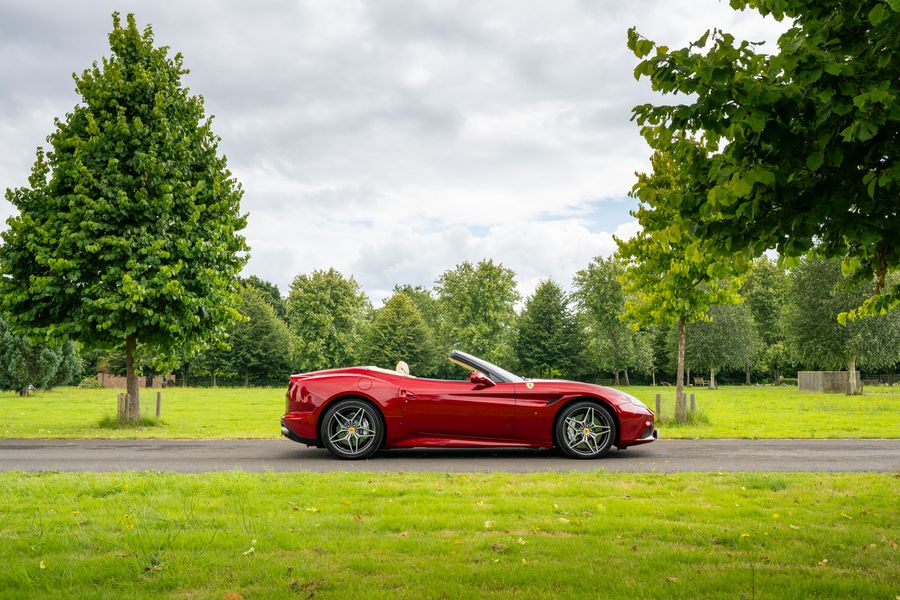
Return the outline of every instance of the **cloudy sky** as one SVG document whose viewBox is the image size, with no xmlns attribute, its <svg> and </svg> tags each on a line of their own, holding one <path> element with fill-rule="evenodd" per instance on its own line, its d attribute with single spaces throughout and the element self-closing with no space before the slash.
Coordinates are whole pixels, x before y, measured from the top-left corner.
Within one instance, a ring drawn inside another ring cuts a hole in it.
<svg viewBox="0 0 900 600">
<path fill-rule="evenodd" d="M 441 272 L 463 261 L 491 257 L 516 270 L 522 295 L 530 293 L 539 280 L 550 277 L 564 284 L 594 256 L 611 254 L 614 234 L 627 236 L 636 230 L 627 193 L 637 171 L 646 169 L 649 152 L 630 118 L 630 107 L 652 99 L 646 80 L 637 83 L 631 75 L 637 60 L 625 48 L 626 29 L 634 24 L 646 36 L 676 48 L 716 25 L 742 38 L 773 44 L 785 26 L 751 12 L 736 12 L 718 0 L 533 0 L 450 1 L 387 0 L 92 2 L 0 0 L 0 189 L 25 184 L 37 145 L 43 144 L 54 120 L 78 103 L 71 75 L 107 53 L 112 11 L 135 12 L 140 26 L 152 23 L 157 41 L 183 53 L 191 73 L 185 83 L 205 98 L 233 172 L 244 185 L 251 259 L 245 272 L 276 282 L 285 294 L 295 274 L 333 266 L 356 279 L 377 304 L 397 282 L 430 285 Z M 0 199 L 0 217 L 4 222 L 14 208 Z"/>
</svg>

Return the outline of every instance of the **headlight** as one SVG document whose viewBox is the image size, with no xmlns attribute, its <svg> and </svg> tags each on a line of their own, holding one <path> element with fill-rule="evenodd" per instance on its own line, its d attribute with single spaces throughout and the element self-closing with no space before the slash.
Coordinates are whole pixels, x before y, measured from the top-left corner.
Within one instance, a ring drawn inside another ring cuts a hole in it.
<svg viewBox="0 0 900 600">
<path fill-rule="evenodd" d="M 628 399 L 629 402 L 640 407 L 644 408 L 646 411 L 650 409 L 643 402 L 631 395 L 627 393 L 622 392 L 624 396 Z"/>
</svg>

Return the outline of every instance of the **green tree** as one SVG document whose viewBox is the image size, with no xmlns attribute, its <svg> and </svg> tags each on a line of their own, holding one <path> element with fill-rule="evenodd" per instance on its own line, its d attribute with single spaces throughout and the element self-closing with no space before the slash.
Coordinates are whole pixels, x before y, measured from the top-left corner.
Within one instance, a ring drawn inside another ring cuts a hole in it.
<svg viewBox="0 0 900 600">
<path fill-rule="evenodd" d="M 203 97 L 190 95 L 180 80 L 186 72 L 180 54 L 169 56 L 168 47 L 155 47 L 151 27 L 139 31 L 132 14 L 124 27 L 114 13 L 109 56 L 74 78 L 81 100 L 48 137 L 52 151 L 38 150 L 28 186 L 7 191 L 7 198 L 20 212 L 9 220 L 0 253 L 0 297 L 15 326 L 35 338 L 80 340 L 88 347 L 125 348 L 128 400 L 126 419 L 133 422 L 140 418 L 139 391 L 134 359 L 140 345 L 172 365 L 178 356 L 188 355 L 219 334 L 237 317 L 238 273 L 245 262 L 246 243 L 237 233 L 247 223 L 238 206 L 243 191 L 217 152 L 218 141 L 204 112 Z"/>
<path fill-rule="evenodd" d="M 60 362 L 56 373 L 53 378 L 48 384 L 50 387 L 72 385 L 78 383 L 81 379 L 84 367 L 82 358 L 75 342 L 66 341 L 59 350 L 60 358 Z"/>
<path fill-rule="evenodd" d="M 285 300 L 281 295 L 279 288 L 273 283 L 262 279 L 254 275 L 252 275 L 243 280 L 245 285 L 256 289 L 261 294 L 263 298 L 273 309 L 277 317 L 283 320 L 287 319 L 286 318 Z"/>
<path fill-rule="evenodd" d="M 817 258 L 802 259 L 792 274 L 788 303 L 785 312 L 784 324 L 788 349 L 797 361 L 811 367 L 825 369 L 846 367 L 852 374 L 858 365 L 873 369 L 893 365 L 900 361 L 900 311 L 893 311 L 840 325 L 835 318 L 839 313 L 855 306 L 872 293 L 875 284 L 858 285 L 842 276 L 839 261 Z M 856 393 L 855 379 L 851 376 L 851 393 Z"/>
<path fill-rule="evenodd" d="M 515 275 L 513 271 L 492 260 L 483 260 L 474 265 L 467 261 L 442 274 L 438 280 L 435 288 L 441 313 L 444 317 L 445 330 L 442 336 L 454 347 L 499 364 L 508 364 L 513 358 L 512 344 L 515 328 L 515 304 L 520 298 L 516 288 Z"/>
<path fill-rule="evenodd" d="M 856 283 L 877 282 L 862 302 L 863 314 L 876 314 L 900 303 L 900 283 L 889 284 L 885 276 L 900 266 L 900 202 L 900 76 L 900 5 L 895 0 L 877 1 L 814 2 L 807 0 L 730 0 L 734 9 L 752 8 L 779 21 L 788 18 L 792 24 L 779 39 L 776 53 L 766 54 L 756 42 L 739 41 L 722 30 L 708 31 L 687 47 L 673 50 L 641 37 L 633 28 L 628 34 L 628 47 L 642 60 L 635 70 L 635 78 L 649 77 L 653 91 L 677 95 L 677 104 L 635 106 L 633 114 L 652 149 L 669 153 L 686 167 L 699 193 L 677 207 L 683 230 L 697 237 L 703 252 L 726 256 L 738 248 L 753 256 L 775 247 L 782 256 L 799 257 L 811 249 L 823 256 L 843 259 L 844 272 Z M 710 153 L 699 160 L 684 137 L 701 139 Z"/>
<path fill-rule="evenodd" d="M 231 346 L 222 338 L 213 345 L 195 355 L 188 364 L 188 368 L 183 367 L 183 372 L 189 370 L 191 376 L 209 380 L 212 387 L 216 387 L 220 382 L 235 382 L 238 376 L 238 366 L 233 361 L 234 355 L 231 350 Z"/>
<path fill-rule="evenodd" d="M 241 293 L 240 313 L 244 318 L 231 325 L 221 343 L 202 352 L 181 368 L 184 373 L 188 366 L 192 375 L 210 379 L 213 387 L 220 382 L 245 385 L 268 385 L 272 382 L 285 380 L 291 371 L 294 342 L 288 327 L 277 315 L 271 303 L 272 297 L 265 291 L 260 291 L 259 287 L 247 282 Z"/>
<path fill-rule="evenodd" d="M 688 324 L 686 328 L 685 345 L 685 363 L 688 368 L 709 371 L 709 388 L 716 389 L 716 374 L 723 369 L 744 369 L 753 363 L 759 355 L 760 343 L 755 323 L 749 305 L 743 304 L 717 305 L 710 307 L 705 319 Z M 669 341 L 672 358 L 677 358 L 677 338 Z"/>
<path fill-rule="evenodd" d="M 431 331 L 416 304 L 405 292 L 397 292 L 386 301 L 383 307 L 375 311 L 372 325 L 369 331 L 367 347 L 367 362 L 384 368 L 393 369 L 398 361 L 402 360 L 408 363 L 412 374 L 420 376 L 434 363 L 434 346 L 430 337 Z"/>
<path fill-rule="evenodd" d="M 788 286 L 788 276 L 783 266 L 777 261 L 771 260 L 766 256 L 761 256 L 754 261 L 741 286 L 740 293 L 751 312 L 758 334 L 755 339 L 751 354 L 752 363 L 745 364 L 746 384 L 751 384 L 751 370 L 754 363 L 759 363 L 778 371 L 785 363 L 781 360 L 785 356 L 776 349 L 769 353 L 769 348 L 783 341 L 782 315 L 786 301 Z"/>
<path fill-rule="evenodd" d="M 578 370 L 578 361 L 582 351 L 582 337 L 577 318 L 569 306 L 569 300 L 560 286 L 551 280 L 545 280 L 540 283 L 532 296 L 526 299 L 525 306 L 517 322 L 518 326 L 515 348 L 518 367 L 523 374 L 547 377 L 572 377 Z"/>
<path fill-rule="evenodd" d="M 787 297 L 789 282 L 788 275 L 784 268 L 776 261 L 771 260 L 765 255 L 753 261 L 753 265 L 742 282 L 740 292 L 751 312 L 758 329 L 759 336 L 766 346 L 776 343 L 783 339 L 782 316 Z"/>
<path fill-rule="evenodd" d="M 311 275 L 301 274 L 294 279 L 286 303 L 286 311 L 288 324 L 296 339 L 297 351 L 294 361 L 295 368 L 304 371 L 351 366 L 363 356 L 362 343 L 366 333 L 367 319 L 372 306 L 353 278 L 345 278 L 335 269 L 327 271 L 314 271 Z"/>
<path fill-rule="evenodd" d="M 445 319 L 441 312 L 439 303 L 430 289 L 420 286 L 405 285 L 394 285 L 394 294 L 401 292 L 408 296 L 421 314 L 428 329 L 428 339 L 430 347 L 425 354 L 428 358 L 428 362 L 423 363 L 421 358 L 417 367 L 421 372 L 422 376 L 431 377 L 449 376 L 451 363 L 446 360 L 448 353 L 453 349 L 451 343 L 441 336 L 447 329 L 444 325 Z"/>
<path fill-rule="evenodd" d="M 685 421 L 687 414 L 684 393 L 684 356 L 686 324 L 707 318 L 707 312 L 712 305 L 736 302 L 739 282 L 733 277 L 734 259 L 701 253 L 685 235 L 677 208 L 696 194 L 690 174 L 670 156 L 658 152 L 650 159 L 654 170 L 649 174 L 640 174 L 631 194 L 641 201 L 634 214 L 643 228 L 636 236 L 628 240 L 617 240 L 619 256 L 628 262 L 621 280 L 626 297 L 624 318 L 641 326 L 677 324 L 676 420 Z"/>
<path fill-rule="evenodd" d="M 605 258 L 597 257 L 584 269 L 577 273 L 574 280 L 575 288 L 574 296 L 586 327 L 588 361 L 613 374 L 617 386 L 620 382 L 620 373 L 624 371 L 626 383 L 630 383 L 628 377 L 628 369 L 633 368 L 646 373 L 652 372 L 652 354 L 647 336 L 629 327 L 623 319 L 626 297 L 620 280 L 625 271 L 625 263 L 618 257 Z"/>
<path fill-rule="evenodd" d="M 24 337 L 17 335 L 4 317 L 0 316 L 0 389 L 15 390 L 23 396 L 28 395 L 29 385 L 38 388 L 49 388 L 56 377 L 62 358 L 62 353 L 44 344 L 32 344 Z"/>
</svg>

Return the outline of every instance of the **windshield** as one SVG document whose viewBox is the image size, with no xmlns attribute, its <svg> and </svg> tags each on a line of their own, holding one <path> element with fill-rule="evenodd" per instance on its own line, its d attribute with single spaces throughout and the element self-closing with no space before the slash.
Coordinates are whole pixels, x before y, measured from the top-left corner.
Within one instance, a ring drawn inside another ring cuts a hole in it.
<svg viewBox="0 0 900 600">
<path fill-rule="evenodd" d="M 501 383 L 524 382 L 523 378 L 482 359 L 454 349 L 449 356 L 450 361 L 473 371 L 479 371 L 483 373 L 496 383 Z"/>
</svg>

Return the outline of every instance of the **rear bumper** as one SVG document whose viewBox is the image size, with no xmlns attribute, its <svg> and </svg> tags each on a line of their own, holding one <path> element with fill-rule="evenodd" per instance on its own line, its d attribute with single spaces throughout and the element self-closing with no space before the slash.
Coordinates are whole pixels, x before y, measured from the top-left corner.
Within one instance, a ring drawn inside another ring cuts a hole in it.
<svg viewBox="0 0 900 600">
<path fill-rule="evenodd" d="M 313 422 L 311 430 L 308 418 L 293 416 L 293 414 L 289 414 L 282 417 L 281 422 L 281 432 L 283 436 L 293 441 L 311 446 L 321 447 L 321 443 L 314 435 L 315 427 Z M 310 433 L 314 434 L 311 437 Z"/>
</svg>

